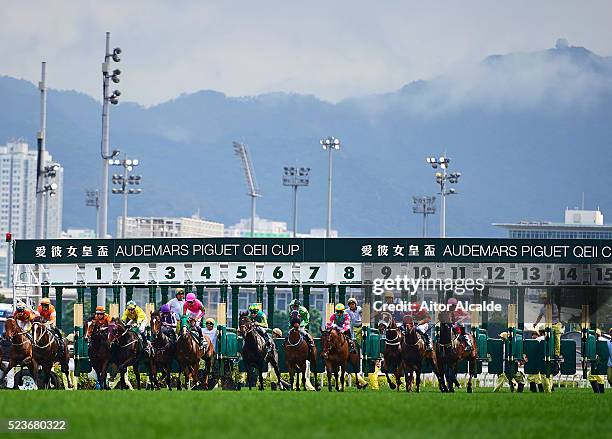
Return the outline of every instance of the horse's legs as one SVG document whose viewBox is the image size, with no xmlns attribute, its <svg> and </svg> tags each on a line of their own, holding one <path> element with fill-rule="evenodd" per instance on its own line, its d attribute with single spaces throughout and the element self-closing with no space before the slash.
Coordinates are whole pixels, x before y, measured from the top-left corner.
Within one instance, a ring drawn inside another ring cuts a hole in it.
<svg viewBox="0 0 612 439">
<path fill-rule="evenodd" d="M 345 386 L 345 376 L 346 366 L 341 366 L 339 367 L 340 371 L 340 377 L 341 387 L 341 391 L 344 392 Z"/>
<path fill-rule="evenodd" d="M 264 390 L 263 373 L 263 367 L 262 365 L 259 369 L 258 367 L 259 386 L 259 390 L 262 391 Z"/>
<path fill-rule="evenodd" d="M 477 372 L 477 367 L 476 360 L 475 356 L 470 356 L 470 358 L 468 362 L 468 374 L 467 393 L 472 393 L 472 378 L 476 376 Z"/>
<path fill-rule="evenodd" d="M 306 375 L 307 367 L 306 360 L 304 360 L 301 366 L 302 376 L 302 387 L 305 392 L 307 390 L 306 385 Z"/>
<path fill-rule="evenodd" d="M 17 363 L 17 361 L 13 358 L 9 358 L 8 364 L 6 368 L 3 367 L 2 362 L 0 362 L 0 371 L 1 369 L 3 373 L 0 378 L 2 379 L 6 378 L 7 375 L 13 368 Z"/>
<path fill-rule="evenodd" d="M 293 391 L 295 374 L 295 370 L 293 365 L 292 363 L 289 367 L 289 375 L 290 391 Z M 298 391 L 299 389 L 299 382 L 298 384 Z M 299 375 L 298 377 L 298 382 L 299 380 Z"/>
<path fill-rule="evenodd" d="M 141 389 L 140 376 L 138 361 L 136 361 L 133 365 L 133 371 L 135 375 L 136 380 L 137 388 L 139 391 Z"/>
<path fill-rule="evenodd" d="M 412 389 L 411 390 L 412 384 L 412 368 L 407 366 L 404 366 L 404 374 L 405 382 L 406 392 L 410 392 Z"/>
<path fill-rule="evenodd" d="M 328 389 L 331 393 L 332 389 L 332 372 L 331 365 L 326 364 L 326 370 L 328 385 Z"/>
<path fill-rule="evenodd" d="M 211 375 L 212 371 L 212 358 L 207 356 L 204 361 L 205 362 L 204 377 L 204 381 L 203 386 L 204 390 L 208 390 L 209 384 L 209 376 Z"/>
<path fill-rule="evenodd" d="M 165 376 L 166 382 L 166 386 L 167 386 L 169 391 L 173 390 L 172 389 L 171 382 L 171 364 L 168 364 L 166 368 L 163 372 Z"/>
</svg>

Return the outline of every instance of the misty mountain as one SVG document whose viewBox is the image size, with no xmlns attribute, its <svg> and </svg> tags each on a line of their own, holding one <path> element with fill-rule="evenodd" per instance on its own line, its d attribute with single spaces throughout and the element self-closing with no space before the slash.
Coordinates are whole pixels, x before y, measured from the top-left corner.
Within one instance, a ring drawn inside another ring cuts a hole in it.
<svg viewBox="0 0 612 439">
<path fill-rule="evenodd" d="M 334 152 L 333 225 L 344 236 L 420 235 L 421 217 L 412 213 L 411 195 L 435 194 L 434 170 L 425 163 L 425 156 L 446 153 L 452 158 L 451 169 L 462 172 L 457 194 L 447 200 L 447 235 L 492 236 L 499 234 L 490 223 L 528 219 L 562 220 L 563 208 L 577 205 L 584 191 L 588 207 L 600 206 L 604 212 L 612 214 L 610 196 L 612 156 L 612 58 L 597 55 L 584 48 L 569 46 L 559 41 L 554 50 L 489 56 L 479 64 L 443 77 L 409 83 L 394 92 L 350 98 L 334 104 L 309 95 L 273 93 L 250 97 L 231 97 L 208 89 L 147 108 L 127 102 L 111 108 L 111 146 L 141 160 L 138 171 L 143 177 L 143 194 L 130 197 L 130 215 L 190 215 L 199 209 L 204 217 L 230 225 L 251 213 L 241 168 L 232 150 L 232 140 L 248 144 L 263 197 L 257 203 L 259 216 L 291 222 L 291 191 L 281 185 L 284 164 L 311 167 L 311 186 L 299 190 L 299 230 L 326 225 L 327 153 L 319 146 L 319 139 L 332 134 L 342 140 L 341 151 Z M 95 226 L 95 212 L 84 205 L 84 189 L 100 186 L 100 159 L 101 109 L 99 101 L 79 92 L 50 90 L 48 100 L 47 148 L 65 167 L 64 227 Z M 38 123 L 38 90 L 31 82 L 0 76 L 0 141 L 23 137 L 34 147 Z M 120 197 L 110 194 L 109 230 L 114 233 L 121 206 Z M 430 232 L 437 233 L 439 218 L 437 214 L 430 220 Z"/>
</svg>

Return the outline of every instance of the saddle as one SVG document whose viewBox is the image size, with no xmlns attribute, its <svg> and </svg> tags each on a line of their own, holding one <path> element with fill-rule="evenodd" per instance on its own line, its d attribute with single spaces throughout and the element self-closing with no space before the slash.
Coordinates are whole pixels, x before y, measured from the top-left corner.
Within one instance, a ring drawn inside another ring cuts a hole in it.
<svg viewBox="0 0 612 439">
<path fill-rule="evenodd" d="M 189 332 L 191 335 L 197 342 L 200 348 L 204 350 L 208 348 L 206 340 L 195 327 L 189 327 Z"/>
</svg>

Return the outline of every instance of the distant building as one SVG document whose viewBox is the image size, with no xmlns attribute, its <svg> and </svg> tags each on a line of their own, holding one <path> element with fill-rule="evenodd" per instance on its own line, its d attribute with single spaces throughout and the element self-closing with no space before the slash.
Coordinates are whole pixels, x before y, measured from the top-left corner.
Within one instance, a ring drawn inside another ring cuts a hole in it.
<svg viewBox="0 0 612 439">
<path fill-rule="evenodd" d="M 195 217 L 188 218 L 184 217 L 126 217 L 126 238 L 162 238 L 166 237 L 193 238 L 220 237 L 224 237 L 224 224 Z M 117 217 L 117 237 L 122 236 L 122 217 Z"/>
<path fill-rule="evenodd" d="M 96 238 L 96 231 L 91 229 L 83 229 L 71 228 L 62 232 L 60 238 L 63 239 L 92 239 Z"/>
<path fill-rule="evenodd" d="M 275 221 L 262 218 L 256 216 L 254 231 L 255 237 L 262 238 L 288 238 L 292 237 L 292 232 L 288 230 L 287 223 L 282 221 Z M 226 237 L 251 237 L 250 217 L 246 219 L 242 219 L 236 224 L 226 228 L 225 233 Z M 309 234 L 299 233 L 296 236 L 302 238 L 313 237 L 325 237 L 326 229 L 311 229 Z M 337 237 L 339 233 L 335 230 L 331 230 L 331 237 Z"/>
<path fill-rule="evenodd" d="M 0 231 L 5 232 L 11 231 L 13 239 L 34 239 L 36 235 L 36 190 L 37 168 L 37 150 L 28 150 L 28 144 L 23 141 L 12 141 L 0 147 Z M 54 239 L 60 236 L 62 225 L 63 186 L 63 169 L 60 165 L 52 182 L 57 184 L 57 188 L 54 192 L 54 196 L 46 196 L 45 223 L 45 238 Z M 6 271 L 10 262 L 4 257 L 4 263 L 0 267 L 0 284 L 6 279 Z M 51 155 L 46 150 L 43 157 L 43 165 L 48 166 L 54 162 Z M 4 256 L 6 253 L 6 244 L 2 241 L 1 246 L 4 247 Z"/>
<path fill-rule="evenodd" d="M 588 210 L 566 209 L 564 223 L 558 223 L 546 221 L 521 221 L 517 223 L 493 223 L 493 226 L 508 230 L 508 238 L 545 239 L 612 239 L 612 224 L 605 224 L 603 214 L 598 210 Z"/>
</svg>

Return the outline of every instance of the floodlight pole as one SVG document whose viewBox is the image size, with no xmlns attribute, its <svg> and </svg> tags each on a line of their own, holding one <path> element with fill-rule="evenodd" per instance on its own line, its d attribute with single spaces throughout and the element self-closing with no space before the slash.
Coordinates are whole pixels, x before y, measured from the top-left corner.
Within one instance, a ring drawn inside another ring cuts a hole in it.
<svg viewBox="0 0 612 439">
<path fill-rule="evenodd" d="M 102 67 L 103 73 L 103 96 L 102 119 L 102 182 L 100 198 L 100 204 L 98 224 L 98 237 L 104 239 L 107 235 L 107 221 L 108 199 L 108 190 L 109 186 L 108 177 L 109 170 L 108 166 L 109 150 L 109 105 L 108 92 L 110 79 L 108 74 L 110 53 L 110 32 L 106 32 L 105 55 L 105 60 Z"/>
<path fill-rule="evenodd" d="M 46 78 L 46 62 L 42 62 L 41 71 L 41 81 L 39 82 L 40 98 L 40 130 L 37 136 L 37 168 L 36 191 L 36 239 L 45 239 L 45 197 L 46 193 L 43 191 L 45 138 L 46 136 L 46 115 L 47 101 Z"/>
<path fill-rule="evenodd" d="M 329 156 L 328 163 L 328 197 L 327 216 L 326 237 L 329 238 L 331 237 L 332 208 L 332 152 L 333 148 L 330 146 L 328 149 Z"/>
<path fill-rule="evenodd" d="M 256 199 L 257 197 L 253 194 L 251 194 L 251 211 L 250 232 L 250 236 L 252 239 L 255 235 L 254 236 L 255 226 L 256 206 Z"/>
</svg>

